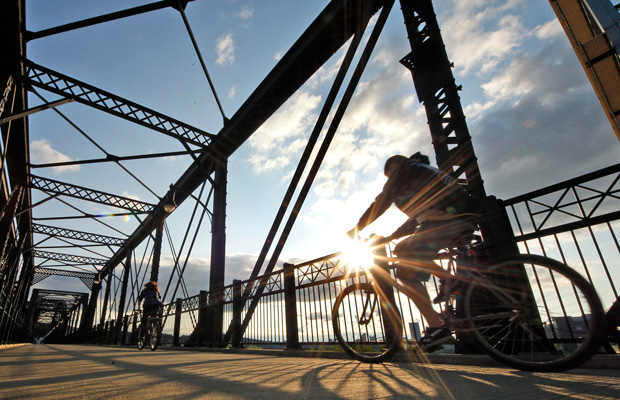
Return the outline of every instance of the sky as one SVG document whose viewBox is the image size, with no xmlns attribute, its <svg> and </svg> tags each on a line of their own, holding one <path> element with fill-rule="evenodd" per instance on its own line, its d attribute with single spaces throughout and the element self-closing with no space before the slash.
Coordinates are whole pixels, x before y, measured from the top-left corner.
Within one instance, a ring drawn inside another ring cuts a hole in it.
<svg viewBox="0 0 620 400">
<path fill-rule="evenodd" d="M 503 200 L 617 163 L 620 145 L 584 72 L 547 0 L 434 0 L 434 5 L 457 85 L 462 85 L 460 96 L 487 193 Z M 306 261 L 341 250 L 346 230 L 351 229 L 384 185 L 383 160 L 394 154 L 427 153 L 436 165 L 424 109 L 416 95 L 411 75 L 398 61 L 410 51 L 399 5 L 394 5 L 391 14 L 278 263 Z M 166 9 L 29 42 L 28 58 L 37 63 L 213 133 L 220 131 L 223 120 L 178 11 Z M 226 283 L 249 277 L 343 56 L 343 47 L 229 159 L 227 214 Z M 226 116 L 231 117 L 328 2 L 306 1 L 199 0 L 189 3 L 185 11 Z M 102 158 L 102 149 L 116 156 L 184 150 L 178 141 L 73 102 L 58 109 L 85 133 L 92 141 L 52 110 L 30 117 L 31 163 Z M 155 204 L 191 163 L 190 157 L 167 157 L 148 162 L 136 161 L 124 163 L 136 179 L 114 164 L 33 170 L 35 174 L 88 187 L 96 180 L 98 189 Z M 139 5 L 145 1 L 29 0 L 27 4 L 27 29 L 35 31 Z M 210 238 L 207 225 L 200 236 L 185 274 L 191 296 L 208 287 Z M 129 217 L 110 219 L 105 226 L 80 219 L 64 221 L 61 226 L 115 236 L 132 231 L 139 222 Z M 178 252 L 194 204 L 186 202 L 167 221 Z M 403 216 L 393 208 L 364 232 L 390 233 L 403 222 Z M 34 213 L 75 214 L 67 205 L 50 201 Z M 169 271 L 172 251 L 165 244 L 162 256 L 162 275 Z M 90 212 L 110 213 L 105 206 L 90 205 Z M 47 278 L 40 286 L 57 284 L 59 278 Z M 57 99 L 54 95 L 40 91 L 48 102 Z M 41 101 L 34 95 L 30 96 L 31 106 Z"/>
</svg>

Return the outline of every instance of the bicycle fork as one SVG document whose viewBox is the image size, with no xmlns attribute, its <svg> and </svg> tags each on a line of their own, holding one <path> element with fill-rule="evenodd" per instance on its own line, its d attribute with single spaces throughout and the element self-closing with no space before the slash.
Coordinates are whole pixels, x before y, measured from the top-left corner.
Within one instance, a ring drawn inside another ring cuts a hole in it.
<svg viewBox="0 0 620 400">
<path fill-rule="evenodd" d="M 365 290 L 365 298 L 363 304 L 362 311 L 359 320 L 359 325 L 368 325 L 371 321 L 374 314 L 374 310 L 375 310 L 378 303 L 378 296 L 375 294 Z"/>
</svg>

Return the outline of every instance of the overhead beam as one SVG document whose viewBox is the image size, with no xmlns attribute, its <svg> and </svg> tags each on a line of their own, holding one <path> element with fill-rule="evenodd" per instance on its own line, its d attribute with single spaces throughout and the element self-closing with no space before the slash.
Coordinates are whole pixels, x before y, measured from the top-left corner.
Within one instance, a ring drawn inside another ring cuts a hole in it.
<svg viewBox="0 0 620 400">
<path fill-rule="evenodd" d="M 204 148 L 209 144 L 214 135 L 185 123 L 103 90 L 47 68 L 26 59 L 25 64 L 27 68 L 26 75 L 29 84 L 81 103 L 172 137 L 187 143 Z"/>
<path fill-rule="evenodd" d="M 83 187 L 54 180 L 31 175 L 30 183 L 30 187 L 35 188 L 50 193 L 58 194 L 102 204 L 125 209 L 141 213 L 147 213 L 153 211 L 154 205 L 128 198 L 90 189 Z"/>
<path fill-rule="evenodd" d="M 104 158 L 85 160 L 77 160 L 65 162 L 61 162 L 41 164 L 30 164 L 30 167 L 34 169 L 39 168 L 51 168 L 76 165 L 110 162 L 116 162 L 132 160 L 137 160 L 154 158 L 169 157 L 188 155 L 194 155 L 200 153 L 202 150 L 191 150 L 189 151 L 183 151 L 160 153 L 145 154 L 128 156 L 117 156 L 109 154 Z"/>
<path fill-rule="evenodd" d="M 70 262 L 78 264 L 91 265 L 104 265 L 108 260 L 103 259 L 88 257 L 59 253 L 35 250 L 33 253 L 34 257 L 57 261 Z"/>
<path fill-rule="evenodd" d="M 124 245 L 125 239 L 118 238 L 96 234 L 61 228 L 37 224 L 33 224 L 33 233 L 45 234 L 47 235 L 85 241 L 108 245 L 119 246 Z"/>
<path fill-rule="evenodd" d="M 167 0 L 157 2 L 99 16 L 54 27 L 35 32 L 30 31 L 26 31 L 26 39 L 28 41 L 56 34 L 67 32 L 73 30 L 128 17 L 169 7 L 175 7 L 176 3 L 175 1 Z M 195 0 L 183 0 L 184 3 Z"/>
</svg>

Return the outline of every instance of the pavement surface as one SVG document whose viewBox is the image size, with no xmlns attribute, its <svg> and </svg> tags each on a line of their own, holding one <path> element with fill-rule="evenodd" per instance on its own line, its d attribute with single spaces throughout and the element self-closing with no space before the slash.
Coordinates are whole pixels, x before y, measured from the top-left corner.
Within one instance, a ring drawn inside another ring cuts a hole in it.
<svg viewBox="0 0 620 400">
<path fill-rule="evenodd" d="M 311 351 L 303 354 L 254 351 L 193 351 L 169 349 L 139 351 L 135 348 L 74 345 L 23 345 L 0 348 L 0 399 L 248 399 L 503 399 L 620 399 L 620 368 L 583 368 L 561 373 L 540 373 L 524 372 L 484 362 L 464 365 L 437 362 L 439 358 L 424 363 L 403 359 L 376 365 L 366 364 L 342 357 L 320 357 Z M 617 355 L 605 361 L 611 366 L 617 365 Z M 461 358 L 462 362 L 479 358 Z"/>
</svg>

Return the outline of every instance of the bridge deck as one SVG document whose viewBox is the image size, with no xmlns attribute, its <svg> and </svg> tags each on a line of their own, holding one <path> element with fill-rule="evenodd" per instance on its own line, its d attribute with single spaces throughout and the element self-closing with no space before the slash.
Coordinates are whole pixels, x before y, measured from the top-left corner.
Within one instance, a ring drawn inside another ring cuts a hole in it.
<svg viewBox="0 0 620 400">
<path fill-rule="evenodd" d="M 23 345 L 0 350 L 0 399 L 36 398 L 41 399 L 138 399 L 155 398 L 178 399 L 200 398 L 219 399 L 290 399 L 315 398 L 353 399 L 388 398 L 457 399 L 544 399 L 567 398 L 620 399 L 620 369 L 579 369 L 563 373 L 528 373 L 492 365 L 482 366 L 393 362 L 376 365 L 362 364 L 345 358 L 290 357 L 247 351 L 242 353 L 169 350 L 141 352 L 134 348 L 67 345 Z"/>
</svg>

